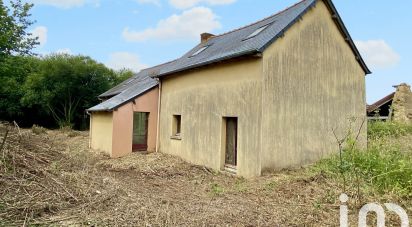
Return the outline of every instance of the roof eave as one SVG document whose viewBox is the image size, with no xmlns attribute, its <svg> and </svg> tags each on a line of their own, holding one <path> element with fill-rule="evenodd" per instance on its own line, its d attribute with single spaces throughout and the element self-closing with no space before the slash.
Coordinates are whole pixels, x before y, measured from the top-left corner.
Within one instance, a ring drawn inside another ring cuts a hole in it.
<svg viewBox="0 0 412 227">
<path fill-rule="evenodd" d="M 85 111 L 88 113 L 103 112 L 113 112 L 113 109 L 107 109 L 95 110 L 91 110 L 89 109 Z"/>
</svg>

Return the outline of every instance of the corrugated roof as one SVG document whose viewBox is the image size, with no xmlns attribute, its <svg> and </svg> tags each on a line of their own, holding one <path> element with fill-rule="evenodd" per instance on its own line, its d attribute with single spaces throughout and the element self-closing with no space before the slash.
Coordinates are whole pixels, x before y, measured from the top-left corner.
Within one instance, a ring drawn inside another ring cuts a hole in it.
<svg viewBox="0 0 412 227">
<path fill-rule="evenodd" d="M 272 43 L 278 38 L 282 36 L 286 31 L 312 7 L 316 4 L 317 0 L 304 0 L 283 11 L 247 26 L 235 30 L 210 38 L 207 42 L 201 43 L 180 58 L 160 70 L 159 74 L 154 77 L 160 77 L 179 72 L 203 66 L 220 61 L 242 56 L 261 53 Z M 336 23 L 341 30 L 366 74 L 370 73 L 345 27 L 333 4 L 330 0 L 324 0 L 331 12 Z M 261 27 L 268 25 L 263 31 L 250 38 L 247 37 Z M 207 46 L 206 49 L 195 55 L 192 54 Z"/>
<path fill-rule="evenodd" d="M 99 96 L 99 98 L 108 98 L 108 99 L 97 105 L 87 110 L 88 112 L 107 111 L 112 111 L 122 105 L 134 99 L 140 95 L 153 88 L 158 85 L 158 81 L 150 76 L 158 74 L 160 69 L 172 63 L 172 61 L 146 69 L 141 71 L 135 75 L 109 90 Z"/>
<path fill-rule="evenodd" d="M 367 113 L 369 113 L 373 112 L 382 106 L 391 101 L 392 101 L 395 95 L 395 92 L 392 93 L 379 100 L 372 104 L 367 106 Z"/>
</svg>

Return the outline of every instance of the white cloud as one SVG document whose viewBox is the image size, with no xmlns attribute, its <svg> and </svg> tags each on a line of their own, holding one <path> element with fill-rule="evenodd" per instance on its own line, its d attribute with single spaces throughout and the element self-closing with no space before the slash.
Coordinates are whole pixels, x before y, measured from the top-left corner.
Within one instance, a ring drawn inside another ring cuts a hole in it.
<svg viewBox="0 0 412 227">
<path fill-rule="evenodd" d="M 174 7 L 180 9 L 186 9 L 203 3 L 211 5 L 221 5 L 234 3 L 237 0 L 169 0 L 169 4 L 170 4 Z"/>
<path fill-rule="evenodd" d="M 80 7 L 86 4 L 86 3 L 90 3 L 94 4 L 95 8 L 99 6 L 99 0 L 28 0 L 32 3 L 42 5 L 48 5 L 53 6 L 59 8 L 67 9 L 75 7 Z"/>
<path fill-rule="evenodd" d="M 355 41 L 355 43 L 365 60 L 368 66 L 374 69 L 384 69 L 389 68 L 398 64 L 400 60 L 399 54 L 394 51 L 384 40 L 368 40 L 366 41 Z"/>
<path fill-rule="evenodd" d="M 69 48 L 61 48 L 63 49 L 59 49 L 55 51 L 55 53 L 60 54 L 65 54 L 72 55 L 73 53 L 71 49 Z"/>
<path fill-rule="evenodd" d="M 48 33 L 47 27 L 43 26 L 37 26 L 39 27 L 35 27 L 31 32 L 33 37 L 38 37 L 38 42 L 40 43 L 39 45 L 40 47 L 44 46 L 47 42 L 47 31 Z"/>
<path fill-rule="evenodd" d="M 143 4 L 152 4 L 157 6 L 161 6 L 161 4 L 159 0 L 137 0 L 138 3 Z"/>
<path fill-rule="evenodd" d="M 140 70 L 148 67 L 148 66 L 140 62 L 140 58 L 136 55 L 132 53 L 126 52 L 115 52 L 110 55 L 108 62 L 105 64 L 109 67 L 116 70 L 127 69 L 129 69 L 135 72 L 139 72 Z"/>
<path fill-rule="evenodd" d="M 217 19 L 217 16 L 213 13 L 211 9 L 204 7 L 196 7 L 189 10 L 184 11 L 182 14 L 178 15 L 175 14 L 163 20 L 159 21 L 155 28 L 149 28 L 142 31 L 133 31 L 128 28 L 124 28 L 122 36 L 128 41 L 144 41 L 150 39 L 169 39 L 194 38 L 198 38 L 200 33 L 206 32 L 210 32 L 213 30 L 221 27 L 221 25 Z"/>
</svg>

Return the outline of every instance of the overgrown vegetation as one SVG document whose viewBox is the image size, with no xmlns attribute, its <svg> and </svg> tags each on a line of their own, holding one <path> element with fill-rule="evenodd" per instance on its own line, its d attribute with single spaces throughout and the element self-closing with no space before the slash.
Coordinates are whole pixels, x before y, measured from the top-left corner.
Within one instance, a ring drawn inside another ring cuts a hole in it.
<svg viewBox="0 0 412 227">
<path fill-rule="evenodd" d="M 4 83 L 0 87 L 0 119 L 10 121 L 16 121 L 23 126 L 29 127 L 33 124 L 54 128 L 57 127 L 72 127 L 78 129 L 88 128 L 85 110 L 98 103 L 97 96 L 132 75 L 132 72 L 126 70 L 120 71 L 114 71 L 86 56 L 76 56 L 64 54 L 52 54 L 41 58 L 26 56 L 10 56 L 4 62 L 0 63 L 0 80 Z"/>
<path fill-rule="evenodd" d="M 29 129 L 20 129 L 13 125 L 7 127 L 0 125 L 0 226 L 141 226 L 202 226 L 206 225 L 221 226 L 337 226 L 339 222 L 339 195 L 343 192 L 338 157 L 326 160 L 315 166 L 315 171 L 306 168 L 268 173 L 261 177 L 253 179 L 247 179 L 231 176 L 210 170 L 204 167 L 192 165 L 179 158 L 158 152 L 146 154 L 135 153 L 119 159 L 111 159 L 88 149 L 89 139 L 86 132 L 75 131 L 67 127 L 59 130 L 47 130 L 36 126 Z M 393 202 L 403 207 L 410 214 L 412 207 L 407 181 L 411 172 L 385 172 L 385 164 L 387 169 L 396 170 L 407 157 L 402 152 L 410 152 L 412 133 L 397 137 L 387 136 L 371 141 L 369 150 L 361 154 L 350 153 L 346 150 L 344 155 L 348 194 L 350 198 L 348 205 L 350 212 L 350 227 L 358 224 L 357 210 L 363 205 L 370 202 L 384 203 Z M 399 218 L 394 214 L 387 212 L 388 223 L 398 226 Z M 355 202 L 357 185 L 361 185 L 361 203 Z M 401 151 L 398 156 L 387 154 L 393 151 Z M 404 171 L 411 165 L 405 162 Z M 357 168 L 363 171 L 353 171 Z"/>
<path fill-rule="evenodd" d="M 78 206 L 85 208 L 89 206 L 95 206 L 106 198 L 95 192 L 102 187 L 102 180 L 96 170 L 90 167 L 92 162 L 91 155 L 84 152 L 78 153 L 74 150 L 69 153 L 64 153 L 64 147 L 54 144 L 56 142 L 47 134 L 47 130 L 36 125 L 30 130 L 20 129 L 17 124 L 13 125 L 3 124 L 0 123 L 0 226 L 27 226 L 30 220 L 53 214 L 60 211 Z"/>
<path fill-rule="evenodd" d="M 17 121 L 21 126 L 30 127 L 35 124 L 47 127 L 73 127 L 77 129 L 83 129 L 87 128 L 88 121 L 85 114 L 86 109 L 98 103 L 96 96 L 131 76 L 133 72 L 126 70 L 114 71 L 99 63 L 87 56 L 75 56 L 64 54 L 53 54 L 37 58 L 32 51 L 38 43 L 36 38 L 27 30 L 34 22 L 30 20 L 32 4 L 24 3 L 20 0 L 13 0 L 7 5 L 0 0 L 0 79 L 1 83 L 0 90 L 0 120 Z"/>
<path fill-rule="evenodd" d="M 377 122 L 368 123 L 368 148 L 364 151 L 350 145 L 355 142 L 349 138 L 342 154 L 341 160 L 339 154 L 318 163 L 314 168 L 325 172 L 337 178 L 341 178 L 342 173 L 345 179 L 344 183 L 359 193 L 371 190 L 381 194 L 394 194 L 401 197 L 412 198 L 412 142 L 409 137 L 412 136 L 412 126 L 404 124 L 391 122 Z M 399 143 L 394 142 L 396 137 L 410 136 Z M 410 143 L 409 145 L 404 143 Z"/>
<path fill-rule="evenodd" d="M 372 140 L 377 140 L 381 139 L 385 137 L 397 137 L 409 134 L 412 134 L 412 126 L 411 124 L 407 124 L 390 121 L 386 122 L 382 121 L 374 121 L 368 124 L 368 138 Z"/>
</svg>

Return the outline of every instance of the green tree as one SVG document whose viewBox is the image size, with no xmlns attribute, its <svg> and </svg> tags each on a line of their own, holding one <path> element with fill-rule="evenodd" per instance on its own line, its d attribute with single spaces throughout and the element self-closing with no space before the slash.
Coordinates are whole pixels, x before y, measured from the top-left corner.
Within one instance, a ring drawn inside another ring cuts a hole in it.
<svg viewBox="0 0 412 227">
<path fill-rule="evenodd" d="M 22 117 L 23 113 L 20 100 L 23 95 L 21 84 L 23 84 L 27 75 L 32 69 L 33 58 L 23 57 L 25 55 L 31 54 L 31 51 L 37 43 L 37 38 L 33 37 L 30 33 L 26 32 L 27 28 L 34 23 L 28 19 L 30 16 L 29 11 L 33 5 L 26 3 L 23 4 L 21 0 L 10 1 L 10 6 L 8 7 L 4 4 L 3 0 L 0 0 L 0 82 L 0 119 L 9 120 L 13 120 Z"/>
<path fill-rule="evenodd" d="M 24 90 L 22 86 L 25 82 L 27 75 L 35 71 L 40 60 L 34 57 L 15 56 L 11 56 L 5 59 L 1 64 L 0 71 L 0 79 L 1 83 L 0 88 L 0 119 L 7 120 L 18 120 L 24 117 L 24 107 L 20 101 L 24 94 Z"/>
<path fill-rule="evenodd" d="M 119 70 L 115 72 L 116 74 L 112 82 L 112 84 L 113 86 L 118 84 L 131 77 L 132 77 L 134 73 L 130 70 L 126 69 L 122 69 L 120 70 Z"/>
<path fill-rule="evenodd" d="M 86 109 L 98 103 L 97 96 L 110 88 L 117 79 L 116 73 L 112 70 L 86 56 L 73 56 L 65 54 L 56 54 L 47 56 L 41 60 L 38 67 L 38 71 L 30 74 L 25 82 L 24 87 L 25 93 L 22 99 L 22 103 L 30 108 L 34 106 L 45 109 L 55 120 L 60 127 L 66 126 L 79 128 Z"/>
<path fill-rule="evenodd" d="M 10 1 L 10 9 L 4 5 L 3 0 L 0 0 L 0 64 L 7 57 L 11 55 L 24 55 L 31 54 L 31 50 L 38 44 L 37 37 L 32 37 L 32 34 L 26 31 L 28 27 L 32 25 L 34 21 L 28 20 L 31 15 L 29 12 L 33 5 L 32 4 L 24 3 L 20 0 Z"/>
</svg>

